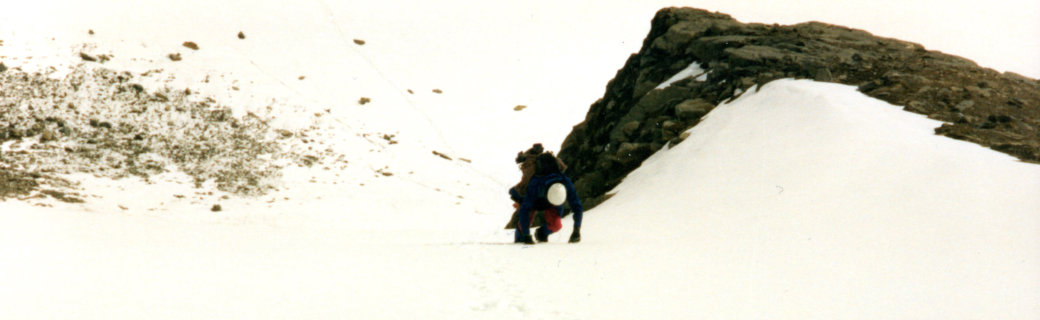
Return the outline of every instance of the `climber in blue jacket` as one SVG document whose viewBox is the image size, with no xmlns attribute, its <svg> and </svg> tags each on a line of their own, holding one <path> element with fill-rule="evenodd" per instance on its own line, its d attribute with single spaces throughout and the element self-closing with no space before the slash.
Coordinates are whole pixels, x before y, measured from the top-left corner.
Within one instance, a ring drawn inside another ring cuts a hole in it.
<svg viewBox="0 0 1040 320">
<path fill-rule="evenodd" d="M 537 210 L 544 210 L 545 224 L 536 230 L 535 238 L 540 242 L 546 242 L 549 235 L 562 229 L 561 215 L 564 203 L 568 203 L 573 212 L 574 228 L 568 242 L 573 243 L 580 242 L 580 230 L 583 214 L 583 208 L 572 181 L 564 175 L 555 156 L 550 152 L 539 154 L 535 160 L 535 173 L 528 184 L 525 193 L 522 198 L 514 187 L 509 190 L 512 197 L 522 199 L 519 206 L 518 213 L 519 217 L 515 235 L 515 242 L 519 243 L 534 244 L 530 231 L 532 211 Z"/>
</svg>

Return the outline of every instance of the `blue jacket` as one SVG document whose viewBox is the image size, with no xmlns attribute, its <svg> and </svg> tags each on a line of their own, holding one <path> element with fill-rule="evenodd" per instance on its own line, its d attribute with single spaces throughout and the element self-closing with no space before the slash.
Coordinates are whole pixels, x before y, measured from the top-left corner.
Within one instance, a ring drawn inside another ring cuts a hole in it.
<svg viewBox="0 0 1040 320">
<path fill-rule="evenodd" d="M 518 212 L 523 217 L 530 217 L 531 211 L 536 209 L 539 202 L 539 188 L 548 188 L 547 183 L 555 181 L 562 182 L 567 192 L 567 201 L 574 214 L 573 218 L 575 227 L 580 227 L 583 215 L 583 209 L 575 188 L 571 180 L 561 173 L 553 173 L 548 175 L 532 177 L 527 187 L 525 195 L 522 199 Z M 513 198 L 520 198 L 518 192 L 512 187 L 509 192 Z M 563 205 L 557 207 L 557 212 L 563 213 Z"/>
</svg>

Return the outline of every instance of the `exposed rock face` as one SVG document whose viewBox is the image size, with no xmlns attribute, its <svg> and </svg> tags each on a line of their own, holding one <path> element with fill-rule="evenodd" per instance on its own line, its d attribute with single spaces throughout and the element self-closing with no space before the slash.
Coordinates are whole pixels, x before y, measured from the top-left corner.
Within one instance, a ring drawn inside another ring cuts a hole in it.
<svg viewBox="0 0 1040 320">
<path fill-rule="evenodd" d="M 605 194 L 647 157 L 669 143 L 680 143 L 684 137 L 682 132 L 698 123 L 700 118 L 718 104 L 734 97 L 756 85 L 782 78 L 804 78 L 857 86 L 862 93 L 946 123 L 935 130 L 937 134 L 973 142 L 1013 155 L 1024 161 L 1040 163 L 1040 82 L 1019 75 L 982 68 L 969 60 L 925 49 L 918 44 L 873 36 L 869 32 L 815 22 L 787 26 L 741 23 L 724 14 L 689 8 L 667 8 L 658 12 L 640 52 L 631 56 L 613 80 L 608 83 L 604 97 L 593 104 L 583 122 L 575 126 L 561 148 L 560 157 L 571 166 L 569 171 L 587 207 L 594 206 L 606 198 Z M 688 78 L 658 90 L 660 84 L 685 68 L 695 62 L 708 73 L 706 81 Z"/>
</svg>

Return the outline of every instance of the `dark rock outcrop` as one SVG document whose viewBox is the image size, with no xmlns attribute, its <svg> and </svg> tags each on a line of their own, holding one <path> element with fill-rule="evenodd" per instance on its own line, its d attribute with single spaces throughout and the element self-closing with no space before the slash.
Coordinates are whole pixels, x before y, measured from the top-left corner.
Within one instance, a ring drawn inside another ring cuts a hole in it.
<svg viewBox="0 0 1040 320">
<path fill-rule="evenodd" d="M 862 93 L 946 123 L 935 130 L 937 134 L 980 144 L 1029 162 L 1040 163 L 1040 82 L 1012 73 L 1003 73 L 980 67 L 967 59 L 927 50 L 919 44 L 874 36 L 867 32 L 818 22 L 809 22 L 789 26 L 741 23 L 724 14 L 689 8 L 667 8 L 658 12 L 640 51 L 631 56 L 608 84 L 603 98 L 592 104 L 585 120 L 574 128 L 561 147 L 560 156 L 570 167 L 568 173 L 574 178 L 581 197 L 589 208 L 606 199 L 605 194 L 648 156 L 668 144 L 682 142 L 682 132 L 698 123 L 700 118 L 721 102 L 731 99 L 755 85 L 782 78 L 802 78 L 857 86 Z M 660 90 L 657 86 L 694 62 L 708 72 L 706 81 L 691 79 L 680 80 Z"/>
</svg>

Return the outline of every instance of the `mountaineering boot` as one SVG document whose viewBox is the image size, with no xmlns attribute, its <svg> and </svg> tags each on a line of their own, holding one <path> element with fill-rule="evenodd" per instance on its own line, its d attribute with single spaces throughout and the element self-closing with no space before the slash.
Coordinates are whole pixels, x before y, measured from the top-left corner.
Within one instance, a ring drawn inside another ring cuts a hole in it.
<svg viewBox="0 0 1040 320">
<path fill-rule="evenodd" d="M 539 242 L 548 242 L 548 237 L 550 233 L 548 229 L 544 227 L 541 227 L 536 230 L 535 235 L 535 239 Z"/>
<path fill-rule="evenodd" d="M 530 235 L 523 235 L 525 236 L 521 236 L 521 238 L 516 240 L 515 243 L 521 243 L 529 245 L 532 245 L 536 243 Z"/>
<path fill-rule="evenodd" d="M 517 232 L 514 237 L 514 243 L 532 244 L 536 244 L 535 243 L 533 239 L 530 234 L 523 234 L 518 231 Z"/>
</svg>

